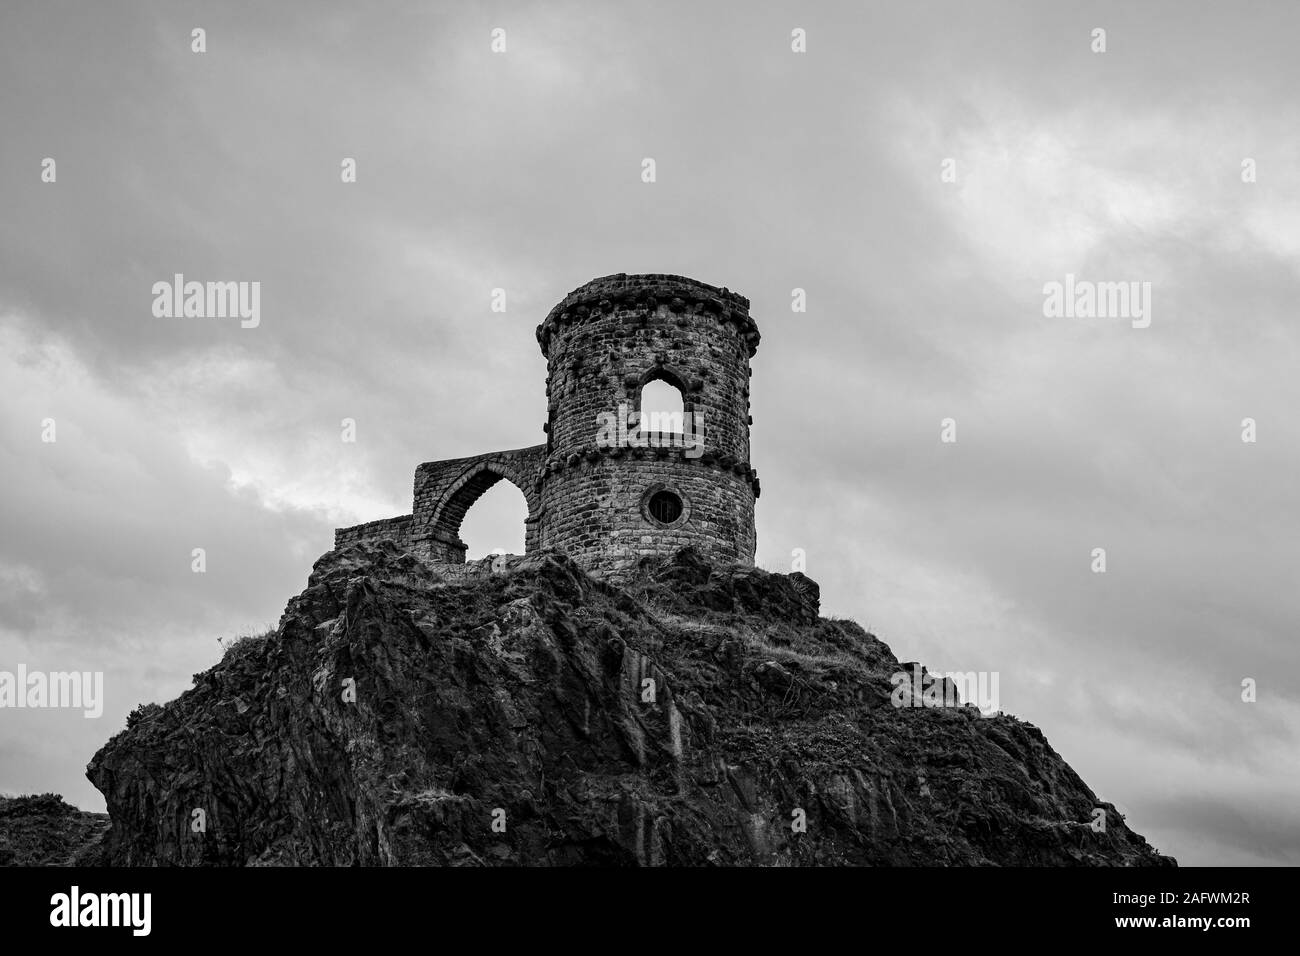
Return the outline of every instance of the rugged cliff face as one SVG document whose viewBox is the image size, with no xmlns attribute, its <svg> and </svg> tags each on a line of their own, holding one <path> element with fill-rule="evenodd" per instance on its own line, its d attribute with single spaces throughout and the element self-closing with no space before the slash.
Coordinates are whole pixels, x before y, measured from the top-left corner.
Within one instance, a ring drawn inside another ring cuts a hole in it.
<svg viewBox="0 0 1300 956">
<path fill-rule="evenodd" d="M 891 705 L 891 676 L 902 668 L 886 646 L 851 622 L 817 618 L 816 585 L 803 576 L 709 567 L 688 551 L 645 566 L 638 581 L 622 590 L 594 581 L 562 555 L 546 553 L 479 563 L 455 581 L 389 543 L 352 545 L 319 559 L 305 591 L 290 602 L 275 633 L 237 645 L 189 691 L 163 708 L 145 708 L 94 757 L 87 774 L 107 799 L 112 825 L 107 853 L 112 864 L 534 865 L 943 864 L 1170 865 L 1091 792 L 1034 727 L 1008 716 L 984 718 L 974 707 L 900 708 Z M 1106 808 L 1105 833 L 1089 827 L 1096 806 Z"/>
</svg>

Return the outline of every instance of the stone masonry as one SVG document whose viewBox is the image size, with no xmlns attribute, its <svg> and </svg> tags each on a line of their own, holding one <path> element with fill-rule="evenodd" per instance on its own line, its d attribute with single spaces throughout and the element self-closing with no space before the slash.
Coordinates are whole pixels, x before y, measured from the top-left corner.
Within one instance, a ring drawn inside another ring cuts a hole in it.
<svg viewBox="0 0 1300 956">
<path fill-rule="evenodd" d="M 500 479 L 512 481 L 526 498 L 525 550 L 552 549 L 565 552 L 594 576 L 623 579 L 642 556 L 671 554 L 689 545 L 714 562 L 752 565 L 755 551 L 754 506 L 760 483 L 749 461 L 749 362 L 760 338 L 746 297 L 681 276 L 620 274 L 596 279 L 567 294 L 538 327 L 535 334 L 548 363 L 546 443 L 529 447 L 422 464 L 415 473 L 413 514 L 336 530 L 335 549 L 360 540 L 387 539 L 437 562 L 464 566 L 466 546 L 459 538 L 460 523 L 473 503 Z M 702 422 L 702 442 L 685 448 L 679 436 L 644 429 L 639 417 L 643 387 L 658 379 L 680 391 L 686 421 Z M 628 440 L 611 440 L 600 424 L 616 417 L 621 406 L 628 410 Z"/>
</svg>

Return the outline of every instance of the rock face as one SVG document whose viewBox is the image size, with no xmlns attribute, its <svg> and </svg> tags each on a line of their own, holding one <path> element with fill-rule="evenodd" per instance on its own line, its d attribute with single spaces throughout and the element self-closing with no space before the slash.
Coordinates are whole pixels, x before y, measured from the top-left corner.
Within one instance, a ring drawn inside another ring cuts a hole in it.
<svg viewBox="0 0 1300 956">
<path fill-rule="evenodd" d="M 95 866 L 104 864 L 104 839 L 109 830 L 109 817 L 105 814 L 85 812 L 67 804 L 56 794 L 47 794 L 0 798 L 0 866 Z"/>
<path fill-rule="evenodd" d="M 973 707 L 895 708 L 890 677 L 902 667 L 884 644 L 851 622 L 818 618 L 816 585 L 806 577 L 707 564 L 690 550 L 647 563 L 623 589 L 593 579 L 559 553 L 477 562 L 457 581 L 390 542 L 361 542 L 319 559 L 305 591 L 290 602 L 276 632 L 237 645 L 176 702 L 142 711 L 94 757 L 87 775 L 105 795 L 112 820 L 107 856 L 112 864 L 325 865 L 932 865 L 936 864 L 1171 865 L 1093 794 L 1033 726 L 1008 716 L 985 718 Z M 1089 827 L 1096 806 L 1106 808 L 1105 833 Z"/>
</svg>

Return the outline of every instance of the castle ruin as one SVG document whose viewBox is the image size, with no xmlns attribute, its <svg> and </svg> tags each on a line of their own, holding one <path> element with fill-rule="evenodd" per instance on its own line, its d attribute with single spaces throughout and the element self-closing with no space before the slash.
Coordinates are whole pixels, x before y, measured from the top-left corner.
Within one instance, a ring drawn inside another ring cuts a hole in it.
<svg viewBox="0 0 1300 956">
<path fill-rule="evenodd" d="M 467 545 L 458 536 L 464 514 L 485 491 L 504 478 L 518 486 L 526 501 L 525 550 L 552 549 L 565 552 L 593 576 L 622 579 L 643 556 L 668 555 L 690 545 L 713 562 L 753 565 L 755 549 L 754 507 L 760 484 L 749 459 L 750 358 L 756 353 L 760 335 L 744 296 L 682 276 L 618 274 L 592 280 L 567 295 L 536 329 L 536 338 L 547 360 L 545 444 L 421 464 L 415 472 L 413 513 L 336 530 L 335 549 L 360 540 L 386 539 L 436 562 L 464 566 Z M 686 435 L 648 430 L 641 411 L 643 389 L 658 380 L 680 391 Z"/>
</svg>

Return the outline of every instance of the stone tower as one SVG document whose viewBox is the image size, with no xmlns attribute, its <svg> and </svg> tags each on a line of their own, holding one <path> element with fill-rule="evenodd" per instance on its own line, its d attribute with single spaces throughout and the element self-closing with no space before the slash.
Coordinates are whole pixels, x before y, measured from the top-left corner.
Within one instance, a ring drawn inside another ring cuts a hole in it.
<svg viewBox="0 0 1300 956">
<path fill-rule="evenodd" d="M 592 280 L 567 295 L 536 329 L 537 340 L 548 363 L 546 443 L 517 450 L 425 463 L 416 470 L 413 514 L 336 531 L 336 548 L 360 539 L 386 538 L 437 561 L 464 566 L 465 548 L 458 531 L 466 511 L 483 492 L 503 478 L 518 485 L 528 504 L 525 550 L 552 549 L 566 552 L 593 575 L 623 579 L 642 556 L 671 554 L 689 544 L 716 563 L 753 564 L 755 545 L 754 506 L 760 487 L 749 459 L 749 362 L 760 340 L 745 297 L 683 276 L 620 274 Z M 655 380 L 665 382 L 681 394 L 682 416 L 670 424 L 641 420 L 642 389 Z"/>
<path fill-rule="evenodd" d="M 683 277 L 663 275 L 616 276 L 593 280 L 570 293 L 551 311 L 536 332 L 548 365 L 547 465 L 541 493 L 544 520 L 539 545 L 565 551 L 582 565 L 617 572 L 631 566 L 641 555 L 672 552 L 691 544 L 718 561 L 752 563 L 755 549 L 754 510 L 758 484 L 749 462 L 749 363 L 760 338 L 745 297 Z M 640 420 L 642 388 L 655 379 L 667 382 L 682 394 L 684 428 L 681 442 L 661 430 L 647 434 L 650 423 Z M 610 421 L 611 415 L 629 437 L 599 440 L 598 423 Z M 647 447 L 637 447 L 639 425 Z M 689 440 L 702 432 L 702 446 Z"/>
</svg>

